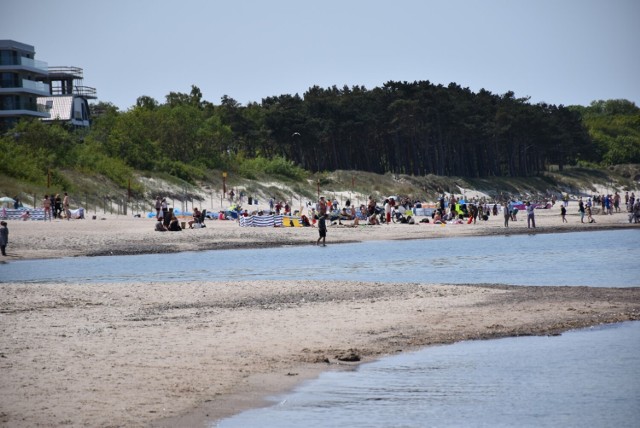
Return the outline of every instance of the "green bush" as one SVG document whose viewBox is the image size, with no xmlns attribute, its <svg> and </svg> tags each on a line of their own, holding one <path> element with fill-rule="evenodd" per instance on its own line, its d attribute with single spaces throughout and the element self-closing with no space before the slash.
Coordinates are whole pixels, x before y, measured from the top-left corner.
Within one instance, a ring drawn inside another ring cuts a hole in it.
<svg viewBox="0 0 640 428">
<path fill-rule="evenodd" d="M 257 176 L 262 174 L 275 175 L 296 180 L 301 180 L 306 176 L 306 172 L 301 168 L 297 166 L 291 161 L 289 161 L 282 157 L 276 157 L 272 159 L 266 159 L 262 157 L 257 157 L 249 159 L 245 159 L 238 155 L 235 159 L 239 174 L 249 179 L 256 179 Z"/>
<path fill-rule="evenodd" d="M 34 183 L 42 183 L 46 182 L 46 175 L 48 158 L 43 150 L 37 150 L 24 146 L 19 145 L 14 142 L 7 139 L 0 139 L 0 173 L 4 174 L 8 176 Z"/>
<path fill-rule="evenodd" d="M 206 178 L 206 174 L 203 169 L 193 165 L 186 164 L 182 162 L 165 159 L 162 159 L 158 164 L 157 169 L 161 172 L 177 177 L 191 184 L 195 184 L 196 180 Z"/>
<path fill-rule="evenodd" d="M 122 187 L 127 187 L 130 179 L 133 177 L 133 169 L 120 159 L 110 157 L 103 153 L 96 144 L 85 144 L 83 145 L 77 145 L 74 149 L 75 168 L 86 173 L 99 174 L 105 176 L 118 185 Z"/>
<path fill-rule="evenodd" d="M 278 175 L 296 180 L 302 180 L 305 176 L 305 171 L 301 168 L 297 166 L 291 161 L 286 160 L 285 158 L 279 157 L 275 157 L 268 161 L 265 169 L 265 173 L 270 174 Z"/>
</svg>

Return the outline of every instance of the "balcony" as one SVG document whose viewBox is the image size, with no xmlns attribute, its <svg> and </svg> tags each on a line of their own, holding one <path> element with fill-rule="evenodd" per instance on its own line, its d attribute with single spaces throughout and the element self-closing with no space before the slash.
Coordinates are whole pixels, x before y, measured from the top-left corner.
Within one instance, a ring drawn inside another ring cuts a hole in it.
<svg viewBox="0 0 640 428">
<path fill-rule="evenodd" d="M 18 57 L 16 61 L 6 61 L 6 57 L 0 64 L 0 70 L 11 70 L 22 69 L 26 70 L 43 75 L 47 75 L 49 72 L 48 64 L 46 62 L 33 59 L 25 57 Z"/>
<path fill-rule="evenodd" d="M 80 96 L 89 99 L 97 99 L 97 93 L 96 88 L 85 86 L 73 86 L 73 95 Z M 51 90 L 51 95 L 55 96 L 70 95 L 66 92 L 65 88 L 54 86 Z"/>
<path fill-rule="evenodd" d="M 0 94 L 4 94 L 27 93 L 38 96 L 42 96 L 49 95 L 50 91 L 50 86 L 42 82 L 39 82 L 26 79 L 22 79 L 16 82 L 16 79 L 4 79 L 0 81 Z"/>
<path fill-rule="evenodd" d="M 70 78 L 76 80 L 83 80 L 83 69 L 79 67 L 67 66 L 50 66 L 48 68 L 49 78 L 54 79 L 66 79 Z"/>
<path fill-rule="evenodd" d="M 48 63 L 44 61 L 37 60 L 24 57 L 21 57 L 21 65 L 36 69 L 37 69 L 43 72 L 48 73 Z"/>
</svg>

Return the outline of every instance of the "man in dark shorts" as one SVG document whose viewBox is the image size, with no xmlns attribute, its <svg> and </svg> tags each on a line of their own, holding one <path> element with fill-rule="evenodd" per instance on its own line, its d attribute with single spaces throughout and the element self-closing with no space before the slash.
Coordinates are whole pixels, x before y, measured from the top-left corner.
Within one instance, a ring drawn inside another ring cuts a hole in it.
<svg viewBox="0 0 640 428">
<path fill-rule="evenodd" d="M 322 240 L 322 246 L 326 246 L 325 242 L 326 240 L 327 227 L 326 226 L 326 215 L 321 215 L 319 216 L 318 225 L 319 237 L 315 245 L 319 245 L 321 240 Z"/>
</svg>

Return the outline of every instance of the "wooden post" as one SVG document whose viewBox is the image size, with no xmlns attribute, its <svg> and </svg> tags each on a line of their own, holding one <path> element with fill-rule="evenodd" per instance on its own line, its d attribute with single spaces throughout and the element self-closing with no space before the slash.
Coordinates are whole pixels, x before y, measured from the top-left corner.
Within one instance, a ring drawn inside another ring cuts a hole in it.
<svg viewBox="0 0 640 428">
<path fill-rule="evenodd" d="M 223 186 L 223 197 L 227 196 L 226 195 L 226 184 L 227 172 L 225 171 L 222 172 Z"/>
</svg>

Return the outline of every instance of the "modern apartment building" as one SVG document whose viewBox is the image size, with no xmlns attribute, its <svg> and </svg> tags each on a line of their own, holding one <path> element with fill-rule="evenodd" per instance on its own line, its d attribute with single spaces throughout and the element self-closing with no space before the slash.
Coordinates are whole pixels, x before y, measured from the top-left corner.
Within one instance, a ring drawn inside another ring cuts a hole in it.
<svg viewBox="0 0 640 428">
<path fill-rule="evenodd" d="M 35 50 L 33 46 L 11 40 L 0 40 L 0 133 L 9 129 L 21 118 L 30 117 L 49 122 L 58 121 L 74 127 L 88 127 L 90 123 L 90 112 L 88 100 L 97 98 L 96 89 L 83 85 L 83 71 L 80 67 L 62 66 L 49 67 L 45 62 L 35 60 Z"/>
<path fill-rule="evenodd" d="M 33 46 L 11 40 L 0 40 L 0 132 L 5 131 L 13 126 L 22 117 L 43 118 L 49 118 L 50 116 L 44 104 L 38 104 L 38 97 L 50 96 L 50 88 L 44 81 L 49 73 L 47 62 L 35 60 L 35 50 Z"/>
<path fill-rule="evenodd" d="M 96 88 L 88 87 L 83 85 L 83 69 L 78 67 L 64 66 L 51 66 L 48 75 L 44 81 L 49 85 L 50 93 L 47 97 L 38 97 L 38 104 L 44 104 L 49 113 L 50 117 L 42 120 L 46 121 L 62 121 L 76 127 L 88 127 L 90 124 L 90 113 L 88 99 L 96 99 Z"/>
</svg>

